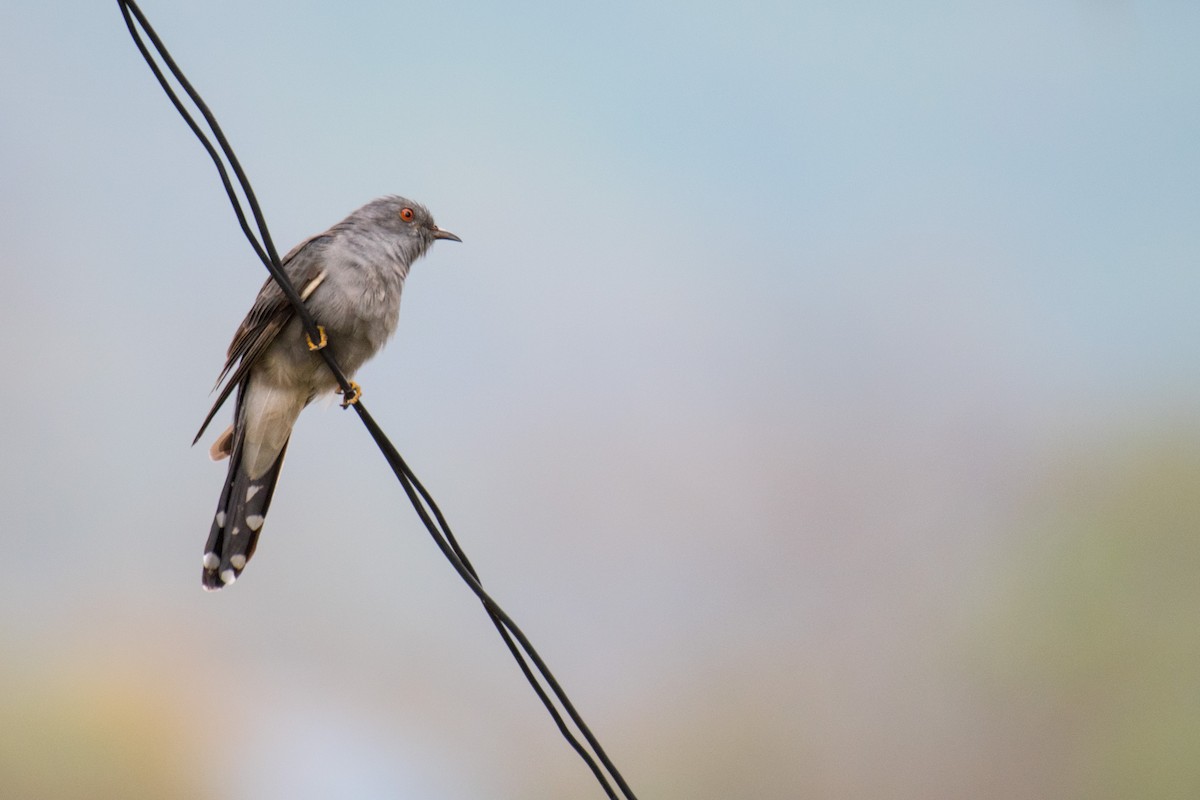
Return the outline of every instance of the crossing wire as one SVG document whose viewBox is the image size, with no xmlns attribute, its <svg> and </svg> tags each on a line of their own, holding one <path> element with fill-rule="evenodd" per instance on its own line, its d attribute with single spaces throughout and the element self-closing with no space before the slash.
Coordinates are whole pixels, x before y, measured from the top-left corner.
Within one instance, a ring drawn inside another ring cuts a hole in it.
<svg viewBox="0 0 1200 800">
<path fill-rule="evenodd" d="M 533 645 L 512 619 L 483 588 L 477 573 L 456 539 L 439 507 L 361 401 L 351 404 L 391 468 L 417 514 L 445 558 L 479 600 L 517 664 L 567 742 L 584 761 L 611 800 L 638 800 Z M 248 179 L 214 115 L 184 75 L 145 16 L 134 0 L 117 0 L 130 35 L 165 93 L 214 163 L 241 228 L 250 245 L 291 303 L 312 341 L 320 338 L 317 324 L 283 270 L 263 214 Z M 217 145 L 212 141 L 182 101 L 143 38 L 143 31 L 162 62 L 199 113 Z M 332 355 L 332 347 L 317 350 L 347 397 L 352 393 L 350 382 Z M 240 188 L 254 222 L 253 229 L 237 192 Z M 580 741 L 563 715 L 563 711 L 586 743 Z M 618 796 L 611 783 L 615 783 L 622 794 Z M 231 169 L 237 182 L 236 188 L 230 173 Z"/>
</svg>

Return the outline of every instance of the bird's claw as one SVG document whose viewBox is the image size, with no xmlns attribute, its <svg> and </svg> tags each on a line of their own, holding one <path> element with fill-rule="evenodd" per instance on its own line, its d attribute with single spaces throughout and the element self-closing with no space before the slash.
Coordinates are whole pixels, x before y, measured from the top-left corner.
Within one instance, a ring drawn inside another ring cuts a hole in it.
<svg viewBox="0 0 1200 800">
<path fill-rule="evenodd" d="M 361 387 L 353 381 L 349 381 L 350 393 L 342 392 L 344 399 L 340 407 L 346 408 L 358 402 L 361 397 L 362 393 Z"/>
<path fill-rule="evenodd" d="M 319 335 L 319 342 L 314 344 L 310 336 L 306 333 L 305 337 L 308 348 L 311 351 L 317 351 L 326 347 L 328 342 L 326 332 L 324 327 L 320 325 L 317 325 L 317 331 Z"/>
</svg>

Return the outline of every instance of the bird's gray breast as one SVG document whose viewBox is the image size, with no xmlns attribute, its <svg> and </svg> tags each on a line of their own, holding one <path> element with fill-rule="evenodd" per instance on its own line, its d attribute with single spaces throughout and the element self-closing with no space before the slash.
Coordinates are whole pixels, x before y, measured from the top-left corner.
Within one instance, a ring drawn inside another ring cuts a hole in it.
<svg viewBox="0 0 1200 800">
<path fill-rule="evenodd" d="M 402 290 L 407 270 L 387 258 L 367 260 L 355 257 L 340 256 L 327 260 L 327 277 L 309 300 L 309 306 L 318 323 L 325 326 L 334 355 L 346 372 L 351 375 L 367 360 L 375 355 L 396 330 Z"/>
</svg>

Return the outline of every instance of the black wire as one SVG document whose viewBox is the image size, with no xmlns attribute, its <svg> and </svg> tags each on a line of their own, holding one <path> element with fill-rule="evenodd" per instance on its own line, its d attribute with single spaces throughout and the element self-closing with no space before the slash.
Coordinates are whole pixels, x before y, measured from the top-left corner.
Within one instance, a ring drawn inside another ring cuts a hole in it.
<svg viewBox="0 0 1200 800">
<path fill-rule="evenodd" d="M 316 323 L 283 270 L 264 218 L 252 188 L 232 148 L 212 113 L 176 64 L 139 7 L 131 0 L 118 0 L 128 29 L 136 45 L 164 91 L 209 155 L 217 169 L 242 231 L 297 313 L 311 341 L 318 341 L 321 337 Z M 211 142 L 180 100 L 140 37 L 131 17 L 131 13 L 137 17 L 138 24 L 146 33 L 175 78 L 201 113 L 229 162 L 247 199 L 262 239 L 258 239 L 251 229 L 224 164 Z M 351 383 L 326 347 L 319 351 L 346 396 L 352 392 Z"/>
<path fill-rule="evenodd" d="M 360 400 L 352 405 L 389 464 L 418 515 L 444 556 L 479 600 L 528 681 L 568 743 L 586 763 L 610 799 L 618 800 L 602 769 L 571 730 L 542 685 L 543 680 L 628 800 L 637 799 L 527 637 L 501 607 L 484 590 L 477 574 L 433 498 L 417 478 Z M 232 149 L 210 110 L 182 73 L 134 0 L 117 0 L 131 37 L 168 97 L 212 159 L 245 236 L 293 306 L 312 340 L 320 338 L 316 323 L 283 270 L 264 218 L 251 186 Z M 147 34 L 158 54 L 204 118 L 235 175 L 253 215 L 261 240 L 254 235 L 224 163 L 215 147 L 181 101 L 139 35 L 138 26 Z M 327 347 L 319 351 L 345 393 L 351 393 L 351 384 Z M 530 667 L 531 660 L 538 674 Z"/>
<path fill-rule="evenodd" d="M 466 582 L 484 604 L 505 641 L 513 652 L 534 689 L 539 695 L 564 734 L 580 754 L 584 753 L 580 746 L 568 735 L 563 722 L 530 673 L 524 661 L 518 653 L 508 634 L 512 633 L 535 664 L 545 680 L 618 785 L 630 800 L 637 800 L 621 775 L 584 722 L 572 703 L 532 644 L 517 626 L 483 590 L 478 578 L 464 552 L 459 546 L 449 526 L 432 497 L 397 452 L 397 458 L 404 469 L 406 478 L 411 482 L 434 515 L 449 544 L 458 558 L 474 580 Z"/>
<path fill-rule="evenodd" d="M 483 605 L 496 628 L 531 686 L 551 716 L 563 736 L 589 767 L 609 798 L 617 799 L 603 772 L 583 745 L 576 739 L 528 665 L 526 654 L 533 661 L 541 675 L 611 774 L 629 800 L 636 799 L 550 671 L 519 627 L 485 591 L 468 559 L 457 543 L 436 504 L 392 444 L 364 409 L 359 414 L 374 437 L 378 430 L 376 441 L 408 496 L 411 503 L 443 554 Z M 431 510 L 439 522 L 441 535 L 430 516 Z"/>
</svg>

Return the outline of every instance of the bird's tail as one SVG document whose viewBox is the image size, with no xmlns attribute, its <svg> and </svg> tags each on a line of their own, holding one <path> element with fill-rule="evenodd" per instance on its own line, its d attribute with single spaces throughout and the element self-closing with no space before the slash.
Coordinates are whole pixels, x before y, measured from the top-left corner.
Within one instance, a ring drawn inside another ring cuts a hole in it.
<svg viewBox="0 0 1200 800">
<path fill-rule="evenodd" d="M 252 478 L 243 465 L 240 443 L 235 442 L 230 458 L 228 474 L 220 496 L 216 513 L 204 552 L 202 580 L 205 589 L 211 591 L 219 590 L 237 579 L 254 553 L 286 453 L 286 440 L 273 463 L 262 475 Z"/>
</svg>

